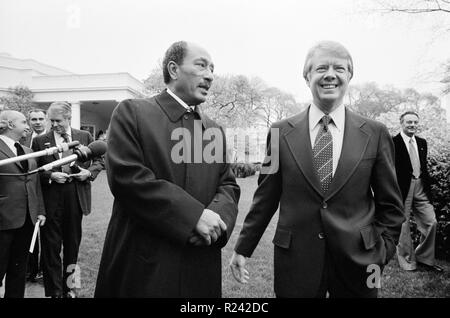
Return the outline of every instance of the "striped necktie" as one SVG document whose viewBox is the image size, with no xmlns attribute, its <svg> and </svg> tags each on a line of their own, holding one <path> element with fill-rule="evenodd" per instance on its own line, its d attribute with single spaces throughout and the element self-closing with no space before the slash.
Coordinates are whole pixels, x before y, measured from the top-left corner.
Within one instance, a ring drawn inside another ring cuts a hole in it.
<svg viewBox="0 0 450 318">
<path fill-rule="evenodd" d="M 322 193 L 326 193 L 331 183 L 332 178 L 333 160 L 333 145 L 332 136 L 328 126 L 331 121 L 330 116 L 324 115 L 320 121 L 321 127 L 317 135 L 314 143 L 313 152 L 313 160 L 314 166 L 320 181 Z"/>
</svg>

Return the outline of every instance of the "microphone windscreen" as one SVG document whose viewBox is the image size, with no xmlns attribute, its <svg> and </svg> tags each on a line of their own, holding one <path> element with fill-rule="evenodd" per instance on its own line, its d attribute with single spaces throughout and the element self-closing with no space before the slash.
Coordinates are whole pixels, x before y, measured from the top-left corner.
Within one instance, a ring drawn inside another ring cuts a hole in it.
<svg viewBox="0 0 450 318">
<path fill-rule="evenodd" d="M 107 145 L 105 142 L 98 140 L 89 144 L 88 147 L 91 151 L 91 157 L 96 157 L 104 155 L 107 149 Z"/>
</svg>

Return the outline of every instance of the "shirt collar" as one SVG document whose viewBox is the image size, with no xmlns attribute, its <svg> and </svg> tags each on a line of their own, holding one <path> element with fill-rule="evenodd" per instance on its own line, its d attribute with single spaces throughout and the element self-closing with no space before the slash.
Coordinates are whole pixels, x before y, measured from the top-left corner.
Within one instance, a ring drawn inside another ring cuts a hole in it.
<svg viewBox="0 0 450 318">
<path fill-rule="evenodd" d="M 328 114 L 331 118 L 332 119 L 335 126 L 338 130 L 338 131 L 342 131 L 344 129 L 345 121 L 345 108 L 343 104 L 341 104 L 334 110 L 330 113 Z M 312 102 L 309 112 L 309 127 L 310 131 L 314 129 L 319 123 L 321 119 L 325 114 L 322 110 L 321 110 L 313 103 Z"/>
<path fill-rule="evenodd" d="M 192 107 L 188 105 L 180 98 L 173 92 L 168 88 L 167 89 L 168 94 L 172 96 L 178 103 L 186 109 L 189 110 L 194 110 L 194 107 Z"/>
<path fill-rule="evenodd" d="M 69 127 L 69 128 L 66 132 L 66 133 L 69 137 L 69 139 L 73 139 L 71 137 L 71 127 Z M 60 135 L 62 134 L 59 134 L 54 131 L 53 132 L 55 137 L 57 137 L 64 138 Z"/>
<path fill-rule="evenodd" d="M 46 132 L 46 130 L 43 131 L 43 132 L 39 134 L 34 131 L 32 133 L 32 138 L 34 138 L 38 136 L 44 135 Z"/>
<path fill-rule="evenodd" d="M 16 141 L 5 135 L 0 135 L 0 139 L 2 139 L 13 152 L 13 153 L 17 153 L 16 152 L 15 148 L 16 149 L 14 145 L 16 142 Z"/>
<path fill-rule="evenodd" d="M 413 143 L 417 143 L 416 142 L 414 134 L 412 137 L 407 136 L 402 130 L 400 133 L 405 143 L 408 144 L 412 138 Z"/>
</svg>

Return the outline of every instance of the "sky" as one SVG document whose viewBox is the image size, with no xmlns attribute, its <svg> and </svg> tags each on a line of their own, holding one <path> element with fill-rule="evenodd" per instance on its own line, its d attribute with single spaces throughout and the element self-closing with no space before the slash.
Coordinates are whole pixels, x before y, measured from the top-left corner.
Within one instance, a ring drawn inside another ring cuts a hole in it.
<svg viewBox="0 0 450 318">
<path fill-rule="evenodd" d="M 388 14 L 373 10 L 376 0 L 142 0 L 38 0 L 0 0 L 0 50 L 18 58 L 29 58 L 79 74 L 126 72 L 140 80 L 145 79 L 153 68 L 157 67 L 169 45 L 177 40 L 185 40 L 197 43 L 208 50 L 214 61 L 216 74 L 238 74 L 261 77 L 269 86 L 274 86 L 293 94 L 301 103 L 310 100 L 310 92 L 301 75 L 304 59 L 308 49 L 319 40 L 335 40 L 345 45 L 353 56 L 355 72 L 351 84 L 375 82 L 382 86 L 390 85 L 400 88 L 414 88 L 420 92 L 441 93 L 442 85 L 438 83 L 443 62 L 450 58 L 450 31 L 442 32 L 442 25 L 449 29 L 450 14 L 411 15 Z M 450 119 L 450 95 L 442 101 Z"/>
</svg>

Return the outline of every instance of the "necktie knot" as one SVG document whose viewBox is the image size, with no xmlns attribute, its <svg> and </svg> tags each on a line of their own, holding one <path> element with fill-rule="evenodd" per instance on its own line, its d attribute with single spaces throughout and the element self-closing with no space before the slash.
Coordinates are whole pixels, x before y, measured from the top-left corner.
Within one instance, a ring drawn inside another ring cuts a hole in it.
<svg viewBox="0 0 450 318">
<path fill-rule="evenodd" d="M 322 123 L 325 131 L 329 130 L 328 129 L 328 126 L 332 120 L 330 116 L 328 115 L 324 115 L 321 120 Z"/>
<path fill-rule="evenodd" d="M 64 132 L 64 133 L 61 134 L 61 136 L 63 139 L 65 143 L 71 142 L 69 141 L 69 137 L 68 134 Z"/>
</svg>

